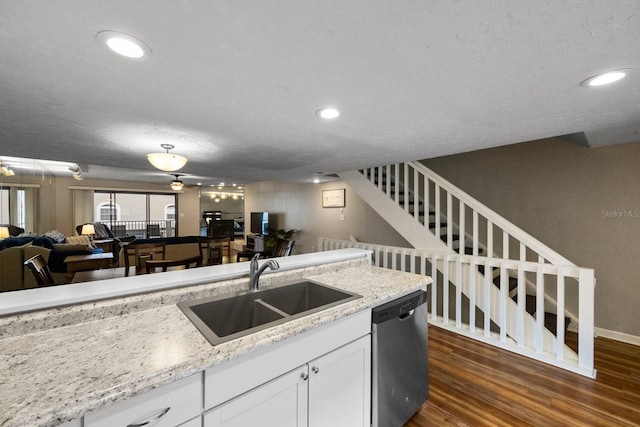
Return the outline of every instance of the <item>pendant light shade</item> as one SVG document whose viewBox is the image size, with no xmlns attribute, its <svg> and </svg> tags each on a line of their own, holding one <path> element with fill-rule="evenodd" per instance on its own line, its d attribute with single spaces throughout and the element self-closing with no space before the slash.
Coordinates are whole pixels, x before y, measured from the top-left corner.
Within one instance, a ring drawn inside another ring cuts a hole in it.
<svg viewBox="0 0 640 427">
<path fill-rule="evenodd" d="M 187 163 L 188 159 L 183 156 L 169 153 L 169 150 L 174 148 L 174 146 L 170 144 L 161 144 L 161 147 L 167 151 L 164 153 L 151 153 L 147 155 L 148 161 L 155 167 L 163 171 L 172 172 L 180 169 Z"/>
</svg>

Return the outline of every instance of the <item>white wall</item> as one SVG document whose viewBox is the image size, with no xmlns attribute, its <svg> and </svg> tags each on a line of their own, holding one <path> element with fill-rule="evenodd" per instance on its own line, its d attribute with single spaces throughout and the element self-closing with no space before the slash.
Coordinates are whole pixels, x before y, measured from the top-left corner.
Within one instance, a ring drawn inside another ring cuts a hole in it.
<svg viewBox="0 0 640 427">
<path fill-rule="evenodd" d="M 317 237 L 328 237 L 348 240 L 351 234 L 361 241 L 407 247 L 408 243 L 342 181 L 319 184 L 286 183 L 269 181 L 246 185 L 245 209 L 246 229 L 248 233 L 250 212 L 267 211 L 277 218 L 277 229 L 298 229 L 302 231 L 295 237 L 294 253 L 298 254 L 317 251 Z M 342 210 L 344 221 L 340 220 L 341 208 L 322 208 L 321 200 L 322 190 L 346 188 L 345 206 Z"/>
</svg>

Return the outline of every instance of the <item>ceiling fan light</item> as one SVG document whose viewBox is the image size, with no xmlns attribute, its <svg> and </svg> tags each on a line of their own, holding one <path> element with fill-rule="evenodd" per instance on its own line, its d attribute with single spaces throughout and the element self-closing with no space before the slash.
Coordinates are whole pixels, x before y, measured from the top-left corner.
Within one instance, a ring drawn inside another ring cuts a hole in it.
<svg viewBox="0 0 640 427">
<path fill-rule="evenodd" d="M 171 189 L 175 191 L 179 191 L 183 189 L 184 185 L 182 181 L 178 180 L 173 180 L 170 185 Z"/>
</svg>

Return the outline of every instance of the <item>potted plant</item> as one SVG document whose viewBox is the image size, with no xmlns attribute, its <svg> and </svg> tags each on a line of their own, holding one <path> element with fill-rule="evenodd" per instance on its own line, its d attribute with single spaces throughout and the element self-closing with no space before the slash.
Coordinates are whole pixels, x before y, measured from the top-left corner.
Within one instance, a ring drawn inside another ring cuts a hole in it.
<svg viewBox="0 0 640 427">
<path fill-rule="evenodd" d="M 291 238 L 301 231 L 297 229 L 290 229 L 290 230 L 267 228 L 267 234 L 265 237 L 265 245 L 266 249 L 273 249 L 275 246 L 278 238 L 286 240 L 291 240 Z"/>
</svg>

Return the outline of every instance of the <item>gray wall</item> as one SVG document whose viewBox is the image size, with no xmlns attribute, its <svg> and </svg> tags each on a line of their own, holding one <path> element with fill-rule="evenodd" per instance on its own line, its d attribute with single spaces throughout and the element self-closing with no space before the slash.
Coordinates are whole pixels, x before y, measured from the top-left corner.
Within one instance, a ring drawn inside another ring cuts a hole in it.
<svg viewBox="0 0 640 427">
<path fill-rule="evenodd" d="M 313 252 L 317 250 L 317 237 L 328 237 L 348 240 L 351 235 L 364 242 L 384 244 L 394 246 L 409 247 L 408 243 L 342 181 L 319 184 L 309 184 L 274 182 L 270 181 L 246 185 L 245 202 L 246 233 L 249 229 L 250 212 L 267 211 L 277 217 L 277 228 L 302 230 L 295 238 L 294 254 Z M 340 221 L 340 208 L 322 208 L 321 201 L 322 190 L 335 189 L 346 188 L 345 207 L 343 208 L 344 221 Z"/>
<path fill-rule="evenodd" d="M 426 160 L 424 164 L 579 266 L 594 268 L 597 280 L 595 310 L 597 327 L 640 337 L 640 246 L 637 241 L 640 231 L 640 143 L 594 148 L 587 148 L 557 139 L 549 139 Z"/>
</svg>

